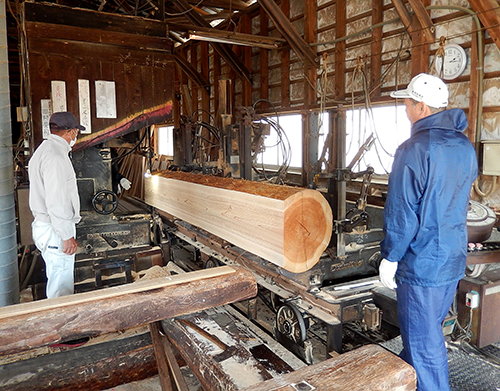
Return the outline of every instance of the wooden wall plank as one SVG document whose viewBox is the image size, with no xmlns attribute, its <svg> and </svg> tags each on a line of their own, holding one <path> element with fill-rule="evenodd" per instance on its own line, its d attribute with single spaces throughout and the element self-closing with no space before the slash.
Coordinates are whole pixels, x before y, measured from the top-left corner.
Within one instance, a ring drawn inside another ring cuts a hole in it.
<svg viewBox="0 0 500 391">
<path fill-rule="evenodd" d="M 37 21 L 45 23 L 58 24 L 92 29 L 122 32 L 126 33 L 159 37 L 167 37 L 167 28 L 165 23 L 156 20 L 133 17 L 129 16 L 115 15 L 110 13 L 98 12 L 79 8 L 75 9 L 54 4 L 27 2 L 23 4 L 22 12 L 26 21 Z"/>
<path fill-rule="evenodd" d="M 163 122 L 173 114 L 168 108 L 173 98 L 173 58 L 170 52 L 164 24 L 157 22 L 134 21 L 134 18 L 113 16 L 110 21 L 111 27 L 98 31 L 86 27 L 93 26 L 94 20 L 90 20 L 93 16 L 102 21 L 102 15 L 72 10 L 68 11 L 63 7 L 37 4 L 36 6 L 27 5 L 29 18 L 23 21 L 23 34 L 26 34 L 27 50 L 23 51 L 24 62 L 29 64 L 24 82 L 26 89 L 26 103 L 31 114 L 32 137 L 31 148 L 35 149 L 42 140 L 40 99 L 50 99 L 50 80 L 64 80 L 67 86 L 67 110 L 72 111 L 79 119 L 78 78 L 90 80 L 92 134 L 81 136 L 74 150 L 104 141 L 106 137 L 105 133 L 115 132 L 111 137 L 136 130 L 136 122 L 146 114 L 148 124 Z M 96 118 L 95 80 L 115 81 L 116 90 L 117 118 Z M 114 30 L 114 24 L 121 20 L 130 28 L 137 26 L 145 27 L 141 37 L 136 37 L 119 27 Z M 161 78 L 166 85 L 158 89 L 163 94 L 157 94 L 154 90 L 154 81 L 152 77 L 154 68 L 160 70 L 165 74 Z M 68 15 L 76 15 L 76 21 L 86 15 L 86 24 L 68 23 Z M 163 27 L 156 30 L 147 26 Z M 157 36 L 151 35 L 154 31 L 161 35 Z"/>
<path fill-rule="evenodd" d="M 138 48 L 146 48 L 150 51 L 156 50 L 167 54 L 171 53 L 172 44 L 168 38 L 154 37 L 144 35 L 110 31 L 100 30 L 95 30 L 80 27 L 59 25 L 37 22 L 26 22 L 26 30 L 29 35 L 34 35 L 36 31 L 36 37 L 42 40 L 47 39 L 61 41 L 74 41 L 115 46 L 126 47 L 133 49 Z"/>
</svg>

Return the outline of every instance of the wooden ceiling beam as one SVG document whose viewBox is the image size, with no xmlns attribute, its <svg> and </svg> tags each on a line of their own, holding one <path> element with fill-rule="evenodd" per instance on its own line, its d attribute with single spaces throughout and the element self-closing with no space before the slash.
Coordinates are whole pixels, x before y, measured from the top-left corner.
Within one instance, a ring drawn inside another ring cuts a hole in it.
<svg viewBox="0 0 500 391">
<path fill-rule="evenodd" d="M 408 0 L 417 19 L 413 18 L 411 14 L 406 7 L 402 0 L 391 0 L 403 24 L 410 34 L 419 33 L 423 32 L 425 39 L 429 42 L 435 42 L 435 28 L 425 7 L 421 0 Z M 416 20 L 419 23 L 415 23 Z"/>
<path fill-rule="evenodd" d="M 210 91 L 210 84 L 208 80 L 200 73 L 183 57 L 182 53 L 178 50 L 174 50 L 174 57 L 175 61 L 181 70 L 189 77 L 200 87 L 204 89 L 208 92 Z"/>
<path fill-rule="evenodd" d="M 315 52 L 311 48 L 307 42 L 302 38 L 290 21 L 284 14 L 278 6 L 273 0 L 258 0 L 258 2 L 265 11 L 277 29 L 288 42 L 292 49 L 303 62 L 307 62 L 311 65 L 316 66 L 317 57 Z"/>
<path fill-rule="evenodd" d="M 243 1 L 239 0 L 204 0 L 201 5 L 208 7 L 213 7 L 220 8 L 228 10 L 245 10 L 250 6 Z M 199 5 L 199 1 L 195 0 L 188 0 L 188 3 L 192 5 Z"/>
<path fill-rule="evenodd" d="M 412 29 L 411 22 L 411 16 L 409 12 L 404 4 L 402 0 L 391 0 L 403 24 L 407 30 L 411 33 Z"/>
<path fill-rule="evenodd" d="M 481 22 L 485 27 L 490 36 L 500 50 L 500 11 L 498 2 L 494 0 L 469 0 L 472 10 L 476 12 Z"/>
<path fill-rule="evenodd" d="M 435 41 L 435 28 L 431 19 L 424 5 L 421 0 L 408 0 L 416 16 L 419 21 L 425 35 L 428 41 L 433 42 Z"/>
<path fill-rule="evenodd" d="M 232 52 L 228 46 L 215 42 L 211 42 L 212 47 L 217 51 L 226 62 L 235 72 L 246 80 L 251 83 L 251 75 L 249 71 L 238 57 Z M 192 24 L 203 27 L 212 28 L 211 26 L 202 16 L 192 9 L 187 0 L 173 0 L 181 12 L 186 12 L 185 15 Z"/>
</svg>

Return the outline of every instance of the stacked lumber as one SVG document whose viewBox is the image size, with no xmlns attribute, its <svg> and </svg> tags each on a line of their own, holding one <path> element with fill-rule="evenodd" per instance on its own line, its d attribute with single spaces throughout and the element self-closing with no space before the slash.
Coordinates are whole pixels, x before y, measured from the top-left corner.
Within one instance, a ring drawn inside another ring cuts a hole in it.
<svg viewBox="0 0 500 391">
<path fill-rule="evenodd" d="M 205 230 L 235 245 L 291 272 L 298 273 L 308 270 L 317 263 L 329 243 L 332 232 L 332 212 L 328 203 L 321 193 L 314 190 L 203 175 L 179 172 L 161 172 L 145 180 L 145 202 L 150 205 L 173 216 Z"/>
</svg>

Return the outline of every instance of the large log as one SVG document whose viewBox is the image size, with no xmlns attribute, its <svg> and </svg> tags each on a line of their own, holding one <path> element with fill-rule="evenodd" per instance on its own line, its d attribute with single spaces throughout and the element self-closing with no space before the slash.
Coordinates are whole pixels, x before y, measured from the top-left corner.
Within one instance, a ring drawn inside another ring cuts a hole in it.
<svg viewBox="0 0 500 391">
<path fill-rule="evenodd" d="M 257 292 L 257 284 L 251 272 L 240 266 L 225 266 L 216 268 L 138 282 L 131 284 L 51 299 L 9 306 L 0 308 L 0 354 L 14 353 L 32 348 L 83 337 L 89 337 L 120 330 L 202 310 L 254 297 Z"/>
<path fill-rule="evenodd" d="M 45 354 L 0 365 L 0 391 L 24 391 L 28 390 L 45 391 L 78 391 L 97 391 L 114 387 L 118 385 L 148 378 L 157 374 L 157 366 L 149 333 L 145 333 L 115 339 L 105 342 L 78 347 L 49 354 Z"/>
<path fill-rule="evenodd" d="M 338 391 L 348 390 L 353 391 L 380 391 L 384 390 L 399 391 L 410 391 L 416 389 L 416 374 L 413 368 L 401 359 L 378 345 L 367 345 L 314 365 L 309 366 L 290 373 L 277 376 L 271 379 L 244 389 L 241 391 L 291 391 L 299 389 L 299 384 L 304 383 L 303 389 Z M 305 385 L 309 384 L 312 388 Z"/>
<path fill-rule="evenodd" d="M 321 193 L 314 190 L 274 185 L 234 179 L 178 172 L 163 172 L 146 180 L 145 197 L 146 203 L 213 234 L 291 272 L 298 273 L 306 271 L 316 264 L 329 243 L 332 232 L 332 212 L 328 203 Z"/>
</svg>

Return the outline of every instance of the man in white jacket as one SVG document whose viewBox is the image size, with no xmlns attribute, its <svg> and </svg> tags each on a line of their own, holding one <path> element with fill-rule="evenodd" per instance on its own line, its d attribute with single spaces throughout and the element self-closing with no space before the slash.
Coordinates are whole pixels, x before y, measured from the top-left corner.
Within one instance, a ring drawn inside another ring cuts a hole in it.
<svg viewBox="0 0 500 391">
<path fill-rule="evenodd" d="M 30 184 L 29 203 L 34 219 L 32 226 L 32 234 L 35 244 L 41 253 L 46 265 L 47 282 L 46 293 L 47 298 L 58 297 L 74 293 L 74 262 L 77 249 L 76 234 L 76 225 L 80 220 L 80 203 L 75 172 L 69 157 L 69 153 L 77 138 L 79 131 L 85 130 L 85 126 L 80 125 L 73 114 L 69 112 L 59 112 L 53 114 L 49 120 L 51 134 L 40 145 L 33 154 L 29 162 L 29 176 Z"/>
</svg>

